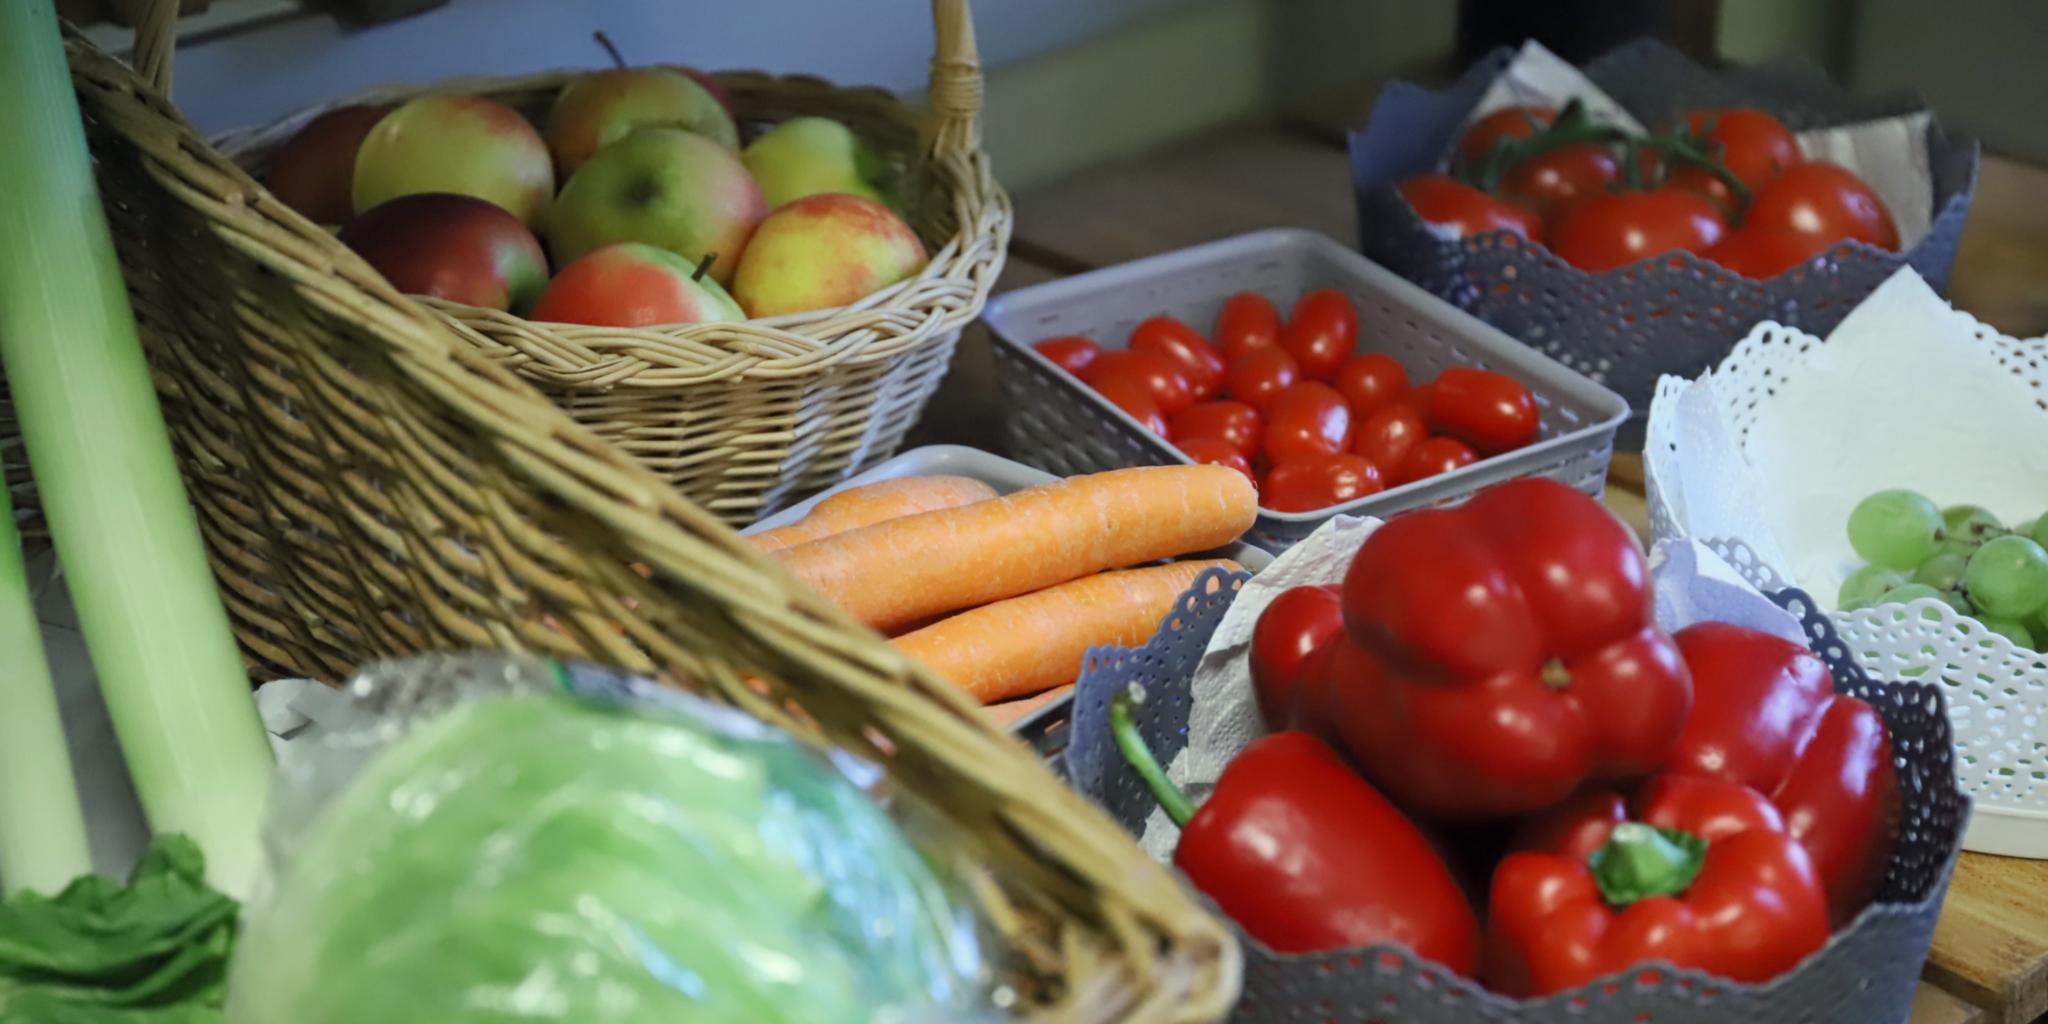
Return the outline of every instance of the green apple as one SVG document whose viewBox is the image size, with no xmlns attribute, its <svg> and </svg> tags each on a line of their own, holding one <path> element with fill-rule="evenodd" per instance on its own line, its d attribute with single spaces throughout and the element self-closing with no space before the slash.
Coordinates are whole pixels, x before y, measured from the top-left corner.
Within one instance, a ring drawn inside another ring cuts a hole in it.
<svg viewBox="0 0 2048 1024">
<path fill-rule="evenodd" d="M 674 128 L 642 128 L 598 151 L 563 187 L 548 221 L 548 235 L 556 261 L 567 262 L 612 241 L 637 241 L 669 249 L 693 263 L 712 255 L 710 276 L 722 285 L 731 282 L 743 249 L 768 209 L 759 189 L 735 152 L 704 136 Z"/>
<path fill-rule="evenodd" d="M 566 180 L 600 149 L 642 127 L 671 127 L 697 133 L 735 150 L 739 146 L 735 123 L 717 97 L 683 72 L 661 68 L 643 67 L 600 71 L 576 79 L 560 92 L 549 114 L 545 139 L 553 152 L 558 174 Z"/>
<path fill-rule="evenodd" d="M 763 317 L 849 305 L 877 290 L 911 277 L 925 266 L 928 256 L 918 236 L 906 223 L 878 201 L 848 194 L 827 193 L 803 197 L 775 210 L 759 226 L 741 259 L 732 294 L 751 317 Z"/>
<path fill-rule="evenodd" d="M 353 206 L 358 215 L 400 196 L 424 193 L 449 193 L 473 196 L 500 206 L 530 226 L 540 222 L 553 195 L 555 182 L 552 162 L 541 136 L 516 110 L 486 98 L 456 95 L 429 95 L 409 101 L 379 120 L 364 139 L 356 157 L 352 184 Z"/>
<path fill-rule="evenodd" d="M 744 320 L 744 313 L 725 290 L 688 261 L 668 250 L 636 242 L 620 242 L 601 247 L 564 266 L 549 284 L 529 315 L 532 320 L 623 327 Z"/>
<path fill-rule="evenodd" d="M 811 116 L 787 120 L 748 144 L 741 157 L 760 185 L 771 209 L 816 193 L 845 193 L 887 203 L 886 193 L 882 184 L 890 172 L 886 163 L 844 125 L 828 118 Z"/>
</svg>

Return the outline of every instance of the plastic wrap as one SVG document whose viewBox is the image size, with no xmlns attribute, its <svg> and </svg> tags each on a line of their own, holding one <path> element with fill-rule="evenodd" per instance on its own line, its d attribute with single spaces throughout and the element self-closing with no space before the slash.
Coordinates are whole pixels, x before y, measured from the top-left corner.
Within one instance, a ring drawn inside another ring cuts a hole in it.
<svg viewBox="0 0 2048 1024">
<path fill-rule="evenodd" d="M 274 873 L 253 905 L 230 981 L 229 1020 L 235 1024 L 371 1024 L 576 1021 L 585 1024 L 698 1021 L 798 1022 L 959 1020 L 972 1017 L 983 991 L 976 925 L 941 874 L 868 792 L 880 775 L 863 761 L 821 756 L 784 734 L 736 712 L 602 669 L 491 655 L 431 656 L 376 667 L 350 685 L 353 704 L 319 723 L 320 735 L 295 737 L 268 837 Z"/>
</svg>

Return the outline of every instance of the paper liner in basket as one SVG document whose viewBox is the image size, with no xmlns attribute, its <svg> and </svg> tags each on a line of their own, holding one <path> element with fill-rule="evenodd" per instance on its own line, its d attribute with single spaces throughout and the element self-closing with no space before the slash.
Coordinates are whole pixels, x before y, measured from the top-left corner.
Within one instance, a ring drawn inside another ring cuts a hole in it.
<svg viewBox="0 0 2048 1024">
<path fill-rule="evenodd" d="M 1651 408 L 1645 456 L 1653 528 L 1658 536 L 1737 544 L 1755 560 L 1745 571 L 1754 581 L 1781 579 L 1833 610 L 1842 579 L 1860 564 L 1847 542 L 1845 520 L 1857 501 L 1878 490 L 1905 486 L 1943 504 L 1977 503 L 2011 524 L 2048 512 L 2048 339 L 2014 340 L 1953 309 L 1908 268 L 1891 277 L 1823 340 L 1771 322 L 1758 325 L 1718 367 L 1693 381 L 1664 377 Z M 1962 785 L 1978 805 L 1967 849 L 2048 858 L 2048 655 L 2022 649 L 1934 599 L 1831 615 L 1865 669 L 1881 679 L 1937 678 L 1949 688 Z"/>
</svg>

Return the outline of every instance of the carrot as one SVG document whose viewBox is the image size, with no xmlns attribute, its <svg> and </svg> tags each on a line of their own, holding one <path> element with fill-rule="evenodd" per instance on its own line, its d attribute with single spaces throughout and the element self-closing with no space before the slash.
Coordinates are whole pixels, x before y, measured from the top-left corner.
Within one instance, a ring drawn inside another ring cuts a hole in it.
<svg viewBox="0 0 2048 1024">
<path fill-rule="evenodd" d="M 899 650 L 919 660 L 987 705 L 1076 681 L 1087 649 L 1102 644 L 1135 645 L 1148 639 L 1178 598 L 1202 571 L 1211 568 L 1238 569 L 1238 564 L 1227 560 L 1199 560 L 1094 575 L 966 611 L 892 641 Z"/>
<path fill-rule="evenodd" d="M 792 524 L 753 535 L 747 538 L 763 551 L 773 552 L 902 516 L 959 506 L 997 496 L 995 490 L 984 482 L 961 476 L 936 475 L 885 480 L 844 491 L 821 500 L 806 516 Z"/>
<path fill-rule="evenodd" d="M 1006 727 L 1013 726 L 1040 708 L 1071 693 L 1075 687 L 1070 684 L 1028 697 L 988 705 L 985 710 L 996 722 Z"/>
<path fill-rule="evenodd" d="M 1132 468 L 1076 477 L 955 508 L 905 516 L 794 547 L 780 554 L 787 569 L 862 622 L 885 631 L 933 614 L 972 607 L 1038 590 L 1097 572 L 1226 545 L 1251 526 L 1257 513 L 1256 493 L 1246 476 L 1226 467 L 1199 464 Z"/>
</svg>

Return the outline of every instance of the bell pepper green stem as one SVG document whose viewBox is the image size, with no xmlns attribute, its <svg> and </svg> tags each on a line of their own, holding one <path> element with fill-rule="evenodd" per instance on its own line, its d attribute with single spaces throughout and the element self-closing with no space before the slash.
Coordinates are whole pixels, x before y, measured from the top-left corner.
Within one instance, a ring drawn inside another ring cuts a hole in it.
<svg viewBox="0 0 2048 1024">
<path fill-rule="evenodd" d="M 1170 779 L 1140 734 L 1132 716 L 1133 708 L 1144 701 L 1144 689 L 1134 682 L 1115 698 L 1110 707 L 1110 721 L 1113 738 L 1125 759 L 1146 783 L 1166 814 L 1177 826 L 1184 827 L 1194 814 L 1195 805 Z"/>
<path fill-rule="evenodd" d="M 1615 827 L 1607 843 L 1589 855 L 1588 862 L 1601 895 L 1609 905 L 1619 910 L 1648 897 L 1677 895 L 1689 888 L 1701 871 L 1707 847 L 1705 839 L 1679 830 L 1662 829 L 1638 822 L 1626 822 Z"/>
</svg>

